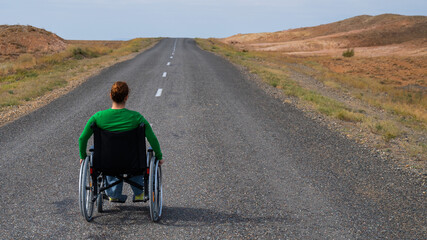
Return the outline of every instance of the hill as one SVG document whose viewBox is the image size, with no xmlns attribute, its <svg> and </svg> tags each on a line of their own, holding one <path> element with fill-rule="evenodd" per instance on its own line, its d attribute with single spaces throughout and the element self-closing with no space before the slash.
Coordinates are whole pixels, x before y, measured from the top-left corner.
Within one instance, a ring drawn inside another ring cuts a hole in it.
<svg viewBox="0 0 427 240">
<path fill-rule="evenodd" d="M 285 52 L 289 54 L 298 55 L 334 55 L 341 54 L 343 49 L 352 48 L 359 48 L 358 53 L 364 55 L 376 56 L 381 55 L 427 55 L 427 16 L 406 16 L 391 14 L 385 14 L 376 16 L 363 15 L 328 24 L 269 33 L 238 34 L 221 40 L 222 41 L 248 50 L 275 51 Z"/>
<path fill-rule="evenodd" d="M 48 31 L 31 26 L 15 25 L 0 25 L 0 59 L 13 59 L 24 53 L 39 55 L 53 53 L 61 51 L 66 49 L 67 45 L 64 39 Z"/>
</svg>

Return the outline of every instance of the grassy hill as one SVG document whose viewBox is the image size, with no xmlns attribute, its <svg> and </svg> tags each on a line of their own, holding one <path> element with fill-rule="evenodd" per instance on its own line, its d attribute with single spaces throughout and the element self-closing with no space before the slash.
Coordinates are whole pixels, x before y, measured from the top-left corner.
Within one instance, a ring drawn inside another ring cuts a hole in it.
<svg viewBox="0 0 427 240">
<path fill-rule="evenodd" d="M 407 50 L 405 54 L 415 54 L 410 50 L 417 49 L 421 50 L 421 54 L 427 54 L 427 16 L 406 16 L 390 14 L 382 14 L 384 15 L 373 16 L 363 15 L 328 24 L 321 25 L 313 27 L 308 27 L 270 33 L 239 34 L 223 39 L 221 41 L 241 47 L 254 50 L 292 52 L 312 52 L 329 49 L 340 49 L 362 47 L 374 47 L 392 45 L 400 45 L 400 48 Z"/>
</svg>

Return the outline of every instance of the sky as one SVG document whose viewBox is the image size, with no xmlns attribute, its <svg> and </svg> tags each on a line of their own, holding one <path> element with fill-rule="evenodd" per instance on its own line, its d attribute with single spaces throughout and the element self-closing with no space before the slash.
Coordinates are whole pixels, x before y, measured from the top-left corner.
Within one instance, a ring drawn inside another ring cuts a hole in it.
<svg viewBox="0 0 427 240">
<path fill-rule="evenodd" d="M 205 38 L 212 37 L 221 38 L 240 33 L 272 32 L 302 27 L 306 27 L 329 23 L 360 15 L 377 15 L 387 13 L 406 15 L 427 15 L 427 0 L 48 0 L 47 0 L 0 0 L 0 25 L 5 24 L 12 25 L 16 24 L 30 25 L 50 31 L 65 39 L 74 40 L 125 40 L 140 37 L 198 37 Z"/>
</svg>

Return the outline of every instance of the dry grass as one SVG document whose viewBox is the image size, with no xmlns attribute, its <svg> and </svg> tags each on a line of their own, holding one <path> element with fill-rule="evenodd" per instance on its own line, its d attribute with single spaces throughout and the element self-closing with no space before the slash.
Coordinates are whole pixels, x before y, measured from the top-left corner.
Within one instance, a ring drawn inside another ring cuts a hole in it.
<svg viewBox="0 0 427 240">
<path fill-rule="evenodd" d="M 339 59 L 328 57 L 309 57 L 304 59 L 298 59 L 300 63 L 305 64 L 316 70 L 309 73 L 327 85 L 335 88 L 352 92 L 354 96 L 372 105 L 383 109 L 395 115 L 413 118 L 425 127 L 427 127 L 427 84 L 426 80 L 427 72 L 427 57 L 408 57 L 404 58 L 394 57 Z M 396 69 L 399 66 L 405 66 L 409 71 L 400 74 Z"/>
<path fill-rule="evenodd" d="M 19 105 L 43 95 L 47 92 L 63 87 L 80 76 L 86 75 L 86 73 L 109 65 L 116 61 L 120 58 L 139 51 L 146 48 L 160 39 L 134 39 L 129 41 L 106 42 L 100 41 L 72 41 L 65 50 L 57 53 L 44 55 L 28 54 L 22 54 L 15 60 L 11 60 L 0 62 L 0 112 L 7 107 Z"/>
<path fill-rule="evenodd" d="M 335 116 L 337 118 L 344 121 L 355 122 L 360 122 L 364 121 L 365 117 L 364 114 L 356 112 L 352 112 L 347 110 L 342 110 L 338 112 L 337 112 Z"/>
<path fill-rule="evenodd" d="M 401 135 L 402 134 L 402 130 L 401 130 L 396 122 L 392 120 L 382 120 L 378 121 L 371 119 L 373 118 L 368 118 L 365 123 L 369 126 L 372 132 L 380 135 L 383 136 L 384 140 L 388 142 L 389 141 Z"/>
</svg>

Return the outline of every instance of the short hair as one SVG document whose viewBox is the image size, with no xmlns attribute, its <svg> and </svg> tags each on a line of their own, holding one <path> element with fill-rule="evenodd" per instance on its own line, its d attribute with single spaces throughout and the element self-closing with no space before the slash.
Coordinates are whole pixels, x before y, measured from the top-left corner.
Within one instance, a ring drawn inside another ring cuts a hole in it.
<svg viewBox="0 0 427 240">
<path fill-rule="evenodd" d="M 128 95 L 129 94 L 129 90 L 128 86 L 126 82 L 117 81 L 112 85 L 111 92 L 111 97 L 114 102 L 118 103 L 122 103 Z"/>
</svg>

